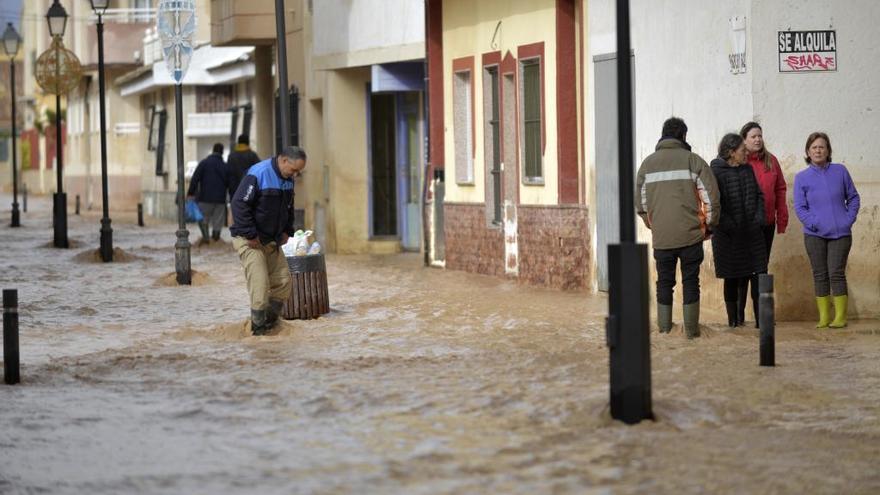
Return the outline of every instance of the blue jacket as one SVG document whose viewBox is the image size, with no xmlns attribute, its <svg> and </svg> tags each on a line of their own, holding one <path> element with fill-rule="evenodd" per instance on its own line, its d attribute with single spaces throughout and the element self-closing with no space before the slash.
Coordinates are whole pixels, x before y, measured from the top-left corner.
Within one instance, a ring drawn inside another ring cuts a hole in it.
<svg viewBox="0 0 880 495">
<path fill-rule="evenodd" d="M 192 177 L 187 195 L 196 197 L 198 202 L 227 204 L 227 192 L 232 193 L 230 188 L 232 178 L 230 169 L 219 153 L 213 153 L 199 163 Z"/>
<path fill-rule="evenodd" d="M 234 223 L 230 228 L 232 235 L 248 239 L 259 238 L 262 243 L 280 242 L 282 234 L 293 235 L 294 211 L 293 207 L 294 193 L 294 180 L 283 178 L 277 164 L 277 158 L 271 157 L 252 166 L 242 180 L 234 194 L 231 204 Z"/>
<path fill-rule="evenodd" d="M 837 239 L 851 235 L 851 227 L 855 223 L 860 205 L 860 197 L 846 168 L 842 164 L 831 163 L 824 167 L 811 164 L 795 176 L 793 195 L 794 206 L 798 217 L 803 225 L 803 234 L 829 239 Z"/>
</svg>

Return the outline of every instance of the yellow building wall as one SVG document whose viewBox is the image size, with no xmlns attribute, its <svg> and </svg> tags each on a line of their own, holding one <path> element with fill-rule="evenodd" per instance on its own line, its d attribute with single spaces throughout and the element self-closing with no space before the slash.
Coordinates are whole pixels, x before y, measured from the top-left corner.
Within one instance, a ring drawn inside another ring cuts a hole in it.
<svg viewBox="0 0 880 495">
<path fill-rule="evenodd" d="M 446 190 L 446 202 L 485 203 L 485 172 L 482 54 L 500 50 L 502 58 L 509 52 L 516 59 L 518 46 L 540 42 L 544 42 L 544 57 L 542 61 L 544 74 L 544 120 L 546 138 L 542 163 L 544 178 L 544 185 L 523 185 L 520 170 L 519 195 L 521 204 L 548 205 L 558 204 L 558 183 L 556 89 L 556 9 L 555 0 L 487 0 L 479 2 L 464 0 L 452 0 L 443 3 L 443 54 Z M 475 130 L 474 185 L 458 185 L 455 180 L 455 140 L 453 123 L 453 59 L 474 56 L 474 122 Z M 504 163 L 505 172 L 515 165 Z"/>
<path fill-rule="evenodd" d="M 370 154 L 367 139 L 367 85 L 371 78 L 370 67 L 327 71 L 323 108 L 324 120 L 324 158 L 326 162 L 329 184 L 328 233 L 329 249 L 342 254 L 363 253 L 383 254 L 400 251 L 400 239 L 370 239 L 369 224 L 369 169 L 368 158 Z"/>
</svg>

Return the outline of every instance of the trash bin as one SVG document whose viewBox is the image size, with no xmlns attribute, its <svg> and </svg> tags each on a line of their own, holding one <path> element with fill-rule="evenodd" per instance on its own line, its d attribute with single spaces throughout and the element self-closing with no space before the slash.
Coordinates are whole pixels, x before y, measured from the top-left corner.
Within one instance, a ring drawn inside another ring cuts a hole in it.
<svg viewBox="0 0 880 495">
<path fill-rule="evenodd" d="M 321 315 L 329 313 L 329 298 L 324 253 L 315 255 L 297 256 L 286 257 L 291 277 L 291 290 L 290 295 L 283 305 L 282 316 L 286 320 L 297 319 L 315 319 Z"/>
</svg>

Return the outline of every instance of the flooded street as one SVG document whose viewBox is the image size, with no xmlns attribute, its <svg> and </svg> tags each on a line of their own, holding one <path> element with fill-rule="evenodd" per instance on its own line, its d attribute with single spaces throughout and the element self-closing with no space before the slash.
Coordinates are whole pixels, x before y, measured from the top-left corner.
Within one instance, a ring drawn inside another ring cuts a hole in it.
<svg viewBox="0 0 880 495">
<path fill-rule="evenodd" d="M 5 216 L 0 233 L 3 257 L 0 286 L 19 289 L 22 384 L 0 387 L 0 493 L 149 494 L 208 493 L 425 493 L 880 493 L 880 325 L 875 321 L 854 322 L 845 330 L 816 330 L 807 322 L 778 325 L 776 368 L 759 368 L 757 331 L 751 328 L 730 331 L 711 315 L 703 338 L 687 342 L 678 327 L 669 336 L 651 332 L 655 421 L 629 427 L 611 420 L 608 410 L 608 354 L 604 339 L 605 296 L 534 289 L 501 279 L 422 267 L 420 255 L 327 257 L 331 313 L 317 320 L 284 322 L 270 337 L 253 337 L 247 333 L 248 299 L 238 258 L 228 244 L 192 249 L 196 286 L 180 287 L 166 282 L 174 267 L 175 224 L 153 221 L 138 229 L 131 214 L 113 218 L 114 244 L 128 260 L 111 264 L 95 262 L 100 212 L 70 218 L 71 250 L 52 249 L 51 204 L 47 198 L 32 198 L 21 229 L 11 230 Z M 191 225 L 191 242 L 200 237 Z"/>
</svg>

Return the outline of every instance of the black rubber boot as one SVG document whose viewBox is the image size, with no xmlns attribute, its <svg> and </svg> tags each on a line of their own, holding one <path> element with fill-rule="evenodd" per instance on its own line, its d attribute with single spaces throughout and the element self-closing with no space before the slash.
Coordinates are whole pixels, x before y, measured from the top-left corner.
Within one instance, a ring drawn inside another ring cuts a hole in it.
<svg viewBox="0 0 880 495">
<path fill-rule="evenodd" d="M 753 300 L 753 309 L 755 317 L 755 328 L 759 328 L 760 323 L 759 310 L 759 301 L 754 299 Z"/>
<path fill-rule="evenodd" d="M 281 314 L 283 307 L 283 302 L 278 300 L 270 299 L 270 304 L 267 312 L 267 316 L 266 323 L 267 329 L 271 329 L 277 322 Z"/>
<path fill-rule="evenodd" d="M 725 301 L 725 305 L 727 313 L 728 319 L 728 326 L 733 328 L 738 326 L 738 310 L 736 301 Z"/>
<path fill-rule="evenodd" d="M 738 287 L 737 308 L 737 326 L 743 326 L 745 321 L 745 308 L 748 296 L 748 279 L 744 280 L 746 281 L 741 281 Z"/>
<path fill-rule="evenodd" d="M 218 230 L 214 231 L 213 230 L 211 237 L 214 242 L 215 240 L 215 242 L 220 240 L 221 232 Z"/>
<path fill-rule="evenodd" d="M 266 310 L 251 310 L 252 335 L 259 336 L 266 335 L 270 327 L 268 323 Z"/>
<path fill-rule="evenodd" d="M 694 303 L 683 305 L 683 316 L 685 333 L 687 338 L 692 339 L 700 337 L 701 333 L 699 328 L 700 302 Z"/>
</svg>

